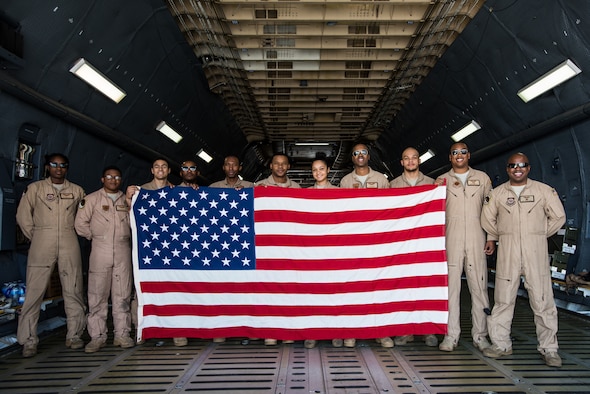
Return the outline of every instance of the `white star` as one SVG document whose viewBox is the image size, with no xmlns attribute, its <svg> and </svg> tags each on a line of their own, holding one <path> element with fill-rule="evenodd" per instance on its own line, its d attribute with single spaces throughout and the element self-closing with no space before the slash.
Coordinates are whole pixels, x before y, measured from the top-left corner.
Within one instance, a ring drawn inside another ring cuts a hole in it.
<svg viewBox="0 0 590 394">
<path fill-rule="evenodd" d="M 220 227 L 220 228 L 223 234 L 224 233 L 228 233 L 229 229 L 229 227 L 227 227 L 224 223 L 224 225 Z"/>
<path fill-rule="evenodd" d="M 180 216 L 187 216 L 187 214 L 188 210 L 183 207 L 184 208 L 179 209 Z"/>
<path fill-rule="evenodd" d="M 224 190 L 220 195 L 220 199 L 223 200 L 227 200 L 228 195 Z"/>
<path fill-rule="evenodd" d="M 153 215 L 149 218 L 152 224 L 158 223 L 157 222 L 158 219 L 154 216 Z"/>
<path fill-rule="evenodd" d="M 235 258 L 239 258 L 240 252 L 238 250 L 234 250 L 230 253 L 232 253 L 232 257 Z"/>
<path fill-rule="evenodd" d="M 185 240 L 185 241 L 182 242 L 181 245 L 183 248 L 184 249 L 188 249 L 190 245 L 190 243 Z"/>
<path fill-rule="evenodd" d="M 227 217 L 227 215 L 228 211 L 224 208 L 219 211 L 221 217 L 225 217 L 223 216 Z"/>
<path fill-rule="evenodd" d="M 238 234 L 235 233 L 231 235 L 232 241 L 235 242 L 239 241 L 240 238 Z"/>
<path fill-rule="evenodd" d="M 203 189 L 199 194 L 201 199 L 206 199 L 208 195 Z"/>
<path fill-rule="evenodd" d="M 215 249 L 215 250 L 212 251 L 211 254 L 212 252 L 212 257 L 217 258 L 221 257 L 220 256 L 220 252 Z"/>
<path fill-rule="evenodd" d="M 191 224 L 192 225 L 193 225 L 197 224 L 198 220 L 195 216 L 193 216 L 189 219 Z"/>
<path fill-rule="evenodd" d="M 195 248 L 192 252 L 193 257 L 199 257 L 200 255 L 200 251 L 196 249 Z"/>
<path fill-rule="evenodd" d="M 141 226 L 142 231 L 149 231 L 149 226 L 147 224 L 143 223 Z"/>
<path fill-rule="evenodd" d="M 249 231 L 249 227 L 244 225 L 241 228 L 242 233 L 248 233 Z"/>
<path fill-rule="evenodd" d="M 221 260 L 223 264 L 223 266 L 230 266 L 230 260 L 226 258 L 222 259 L 224 260 Z"/>
<path fill-rule="evenodd" d="M 148 201 L 149 206 L 151 207 L 155 207 L 157 202 L 157 201 L 152 198 L 152 199 Z"/>
<path fill-rule="evenodd" d="M 229 204 L 231 209 L 237 209 L 238 207 L 238 202 L 237 202 L 234 200 L 232 200 Z"/>
<path fill-rule="evenodd" d="M 143 200 L 147 199 L 149 195 L 148 193 L 143 193 L 145 194 L 141 195 L 142 200 Z"/>
<path fill-rule="evenodd" d="M 178 224 L 178 218 L 174 216 L 173 216 L 171 217 L 170 218 L 170 223 L 173 224 Z"/>
<path fill-rule="evenodd" d="M 251 245 L 247 242 L 245 241 L 241 243 L 242 247 L 242 249 L 249 249 L 249 245 Z"/>
<path fill-rule="evenodd" d="M 180 227 L 182 233 L 183 232 L 189 232 L 187 231 L 191 228 L 189 227 L 185 224 L 184 224 Z"/>
<path fill-rule="evenodd" d="M 169 201 L 169 206 L 172 207 L 176 207 L 178 202 L 179 201 L 177 201 L 173 199 L 172 199 L 170 200 Z"/>
<path fill-rule="evenodd" d="M 159 235 L 161 234 L 154 232 L 151 234 L 152 240 L 157 239 L 159 239 Z"/>
<path fill-rule="evenodd" d="M 149 248 L 151 243 L 151 241 L 145 240 L 143 242 L 143 247 L 145 248 Z"/>
<path fill-rule="evenodd" d="M 221 237 L 216 233 L 215 233 L 211 235 L 211 240 L 214 241 L 219 241 L 219 237 Z"/>
<path fill-rule="evenodd" d="M 190 266 L 190 259 L 187 257 L 186 257 L 182 259 L 184 265 L 189 266 Z"/>
<path fill-rule="evenodd" d="M 174 258 L 175 257 L 180 257 L 180 251 L 176 249 L 172 250 L 171 252 Z"/>
<path fill-rule="evenodd" d="M 240 192 L 240 196 L 239 194 L 241 200 L 244 200 L 248 198 L 248 192 L 247 194 L 244 190 L 241 194 Z"/>
<path fill-rule="evenodd" d="M 158 194 L 160 198 L 161 199 L 166 198 L 167 194 L 167 192 L 162 189 L 160 189 L 160 192 L 159 190 Z"/>
<path fill-rule="evenodd" d="M 142 215 L 146 215 L 147 211 L 148 210 L 144 207 L 140 207 L 138 210 L 139 214 Z"/>
<path fill-rule="evenodd" d="M 242 259 L 243 266 L 249 266 L 250 260 L 247 258 L 243 258 L 245 259 Z"/>
<path fill-rule="evenodd" d="M 204 208 L 203 207 L 200 211 L 199 209 L 200 215 L 201 216 L 206 216 L 208 212 L 209 211 Z"/>
<path fill-rule="evenodd" d="M 226 250 L 225 249 L 229 250 L 229 248 L 230 244 L 225 241 L 220 245 L 222 246 L 222 250 Z"/>
<path fill-rule="evenodd" d="M 190 208 L 196 208 L 198 204 L 198 202 L 193 199 L 189 202 Z"/>
<path fill-rule="evenodd" d="M 162 207 L 159 209 L 158 210 L 161 216 L 164 215 L 166 215 L 167 211 L 167 209 L 163 207 Z"/>
<path fill-rule="evenodd" d="M 170 260 L 168 257 L 164 257 L 162 260 L 164 265 L 170 265 L 171 258 Z"/>
<path fill-rule="evenodd" d="M 205 249 L 209 249 L 209 245 L 211 244 L 206 241 L 205 241 L 201 243 L 202 248 Z"/>
<path fill-rule="evenodd" d="M 235 218 L 237 217 L 232 217 L 230 220 L 230 224 L 233 225 L 238 225 L 239 223 L 239 219 Z"/>
<path fill-rule="evenodd" d="M 171 237 L 173 241 L 178 241 L 179 239 L 180 234 L 177 234 L 175 231 L 172 235 L 171 233 Z"/>
<path fill-rule="evenodd" d="M 202 260 L 204 266 L 210 266 L 210 261 L 212 261 L 207 258 L 206 258 Z"/>
<path fill-rule="evenodd" d="M 198 241 L 199 239 L 199 234 L 196 234 L 194 231 L 192 235 L 191 233 L 191 240 L 194 241 Z"/>
<path fill-rule="evenodd" d="M 187 194 L 184 190 L 179 193 L 180 199 L 186 199 L 188 195 L 188 192 Z"/>
<path fill-rule="evenodd" d="M 151 258 L 149 256 L 145 256 L 143 259 L 143 263 L 145 264 L 149 264 L 147 265 L 151 264 Z"/>
<path fill-rule="evenodd" d="M 160 227 L 162 232 L 168 232 L 169 225 L 168 227 L 166 224 L 162 224 Z"/>
<path fill-rule="evenodd" d="M 211 217 L 213 218 L 210 218 L 210 221 L 211 225 L 217 225 L 219 220 L 219 219 L 215 217 Z"/>
<path fill-rule="evenodd" d="M 165 239 L 162 243 L 162 248 L 165 249 L 169 249 L 170 242 L 166 241 Z"/>
<path fill-rule="evenodd" d="M 210 208 L 217 208 L 218 202 L 214 200 L 212 200 L 208 203 L 210 203 Z"/>
<path fill-rule="evenodd" d="M 160 256 L 160 252 L 161 252 L 160 250 L 156 248 L 157 249 L 152 250 L 153 255 L 156 256 Z"/>
<path fill-rule="evenodd" d="M 244 208 L 240 211 L 241 216 L 247 216 L 249 211 Z"/>
<path fill-rule="evenodd" d="M 200 228 L 201 232 L 204 233 L 208 233 L 208 229 L 210 228 L 204 225 L 203 224 Z"/>
</svg>

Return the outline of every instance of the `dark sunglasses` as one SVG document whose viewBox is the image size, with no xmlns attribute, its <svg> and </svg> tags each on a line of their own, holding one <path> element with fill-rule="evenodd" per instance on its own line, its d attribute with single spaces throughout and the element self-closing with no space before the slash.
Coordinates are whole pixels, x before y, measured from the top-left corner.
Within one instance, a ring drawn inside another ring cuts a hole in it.
<svg viewBox="0 0 590 394">
<path fill-rule="evenodd" d="M 361 149 L 363 150 L 357 150 L 353 152 L 352 153 L 353 156 L 356 157 L 362 154 L 363 155 L 365 156 L 368 155 L 368 151 L 365 149 Z"/>
<path fill-rule="evenodd" d="M 469 152 L 468 149 L 456 149 L 451 151 L 451 155 L 455 156 L 459 154 L 460 152 L 462 155 L 466 155 Z"/>
<path fill-rule="evenodd" d="M 70 164 L 66 163 L 50 162 L 48 163 L 51 168 L 68 168 Z"/>
<path fill-rule="evenodd" d="M 507 168 L 512 168 L 510 169 L 519 168 L 525 168 L 529 166 L 529 163 L 508 163 L 507 166 Z"/>
<path fill-rule="evenodd" d="M 190 170 L 190 171 L 194 171 L 193 172 L 197 170 L 197 167 L 195 166 L 183 166 L 181 167 L 182 171 L 186 172 Z"/>
</svg>

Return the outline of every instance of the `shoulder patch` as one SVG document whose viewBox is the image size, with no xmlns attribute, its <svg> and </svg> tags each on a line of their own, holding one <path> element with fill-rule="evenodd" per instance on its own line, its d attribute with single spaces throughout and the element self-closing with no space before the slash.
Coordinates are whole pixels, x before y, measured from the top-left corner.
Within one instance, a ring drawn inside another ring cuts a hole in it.
<svg viewBox="0 0 590 394">
<path fill-rule="evenodd" d="M 83 209 L 85 206 L 85 199 L 81 199 L 78 206 L 78 209 Z"/>
</svg>

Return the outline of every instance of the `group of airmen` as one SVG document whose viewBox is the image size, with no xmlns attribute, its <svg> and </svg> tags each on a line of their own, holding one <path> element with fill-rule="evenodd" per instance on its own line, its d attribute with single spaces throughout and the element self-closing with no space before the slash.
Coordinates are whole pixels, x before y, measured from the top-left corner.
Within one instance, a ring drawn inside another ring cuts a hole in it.
<svg viewBox="0 0 590 394">
<path fill-rule="evenodd" d="M 511 154 L 506 163 L 508 181 L 494 188 L 488 175 L 469 166 L 470 152 L 466 143 L 458 142 L 450 146 L 449 159 L 452 168 L 434 180 L 420 172 L 419 152 L 410 146 L 404 150 L 400 162 L 404 172 L 392 181 L 369 166 L 370 150 L 366 144 L 355 144 L 351 152 L 353 171 L 341 178 L 339 188 L 394 188 L 433 184 L 446 186 L 446 250 L 448 266 L 448 330 L 440 344 L 436 335 L 423 335 L 424 343 L 450 353 L 458 346 L 460 334 L 460 303 L 461 279 L 464 272 L 471 299 L 471 336 L 475 347 L 488 357 L 497 358 L 512 354 L 511 327 L 517 294 L 522 276 L 534 317 L 540 354 L 548 366 L 562 366 L 557 339 L 558 321 L 551 280 L 547 242 L 565 223 L 564 208 L 555 190 L 549 186 L 528 178 L 531 168 L 527 156 L 522 153 Z M 23 347 L 23 357 L 33 357 L 37 352 L 38 339 L 37 330 L 40 308 L 49 279 L 57 262 L 67 321 L 66 346 L 92 353 L 106 346 L 109 296 L 112 304 L 114 345 L 126 348 L 136 345 L 130 334 L 132 323 L 136 325 L 137 306 L 133 299 L 129 210 L 132 198 L 139 188 L 154 190 L 173 185 L 167 180 L 172 170 L 165 159 L 154 160 L 151 170 L 154 179 L 142 186 L 129 186 L 124 194 L 121 190 L 122 171 L 113 165 L 105 168 L 101 176 L 102 188 L 86 196 L 82 188 L 66 179 L 69 161 L 65 155 L 57 153 L 46 156 L 47 179 L 30 183 L 17 208 L 17 223 L 30 242 L 26 279 L 27 290 L 18 325 L 17 340 Z M 271 159 L 269 176 L 254 184 L 239 177 L 241 166 L 238 156 L 227 156 L 223 164 L 224 178 L 209 187 L 234 188 L 261 186 L 300 188 L 299 184 L 288 177 L 290 163 L 288 155 L 277 153 Z M 88 314 L 83 297 L 83 277 L 78 235 L 92 241 L 88 277 Z M 312 188 L 334 188 L 328 178 L 331 167 L 324 157 L 312 161 L 311 171 L 315 182 Z M 181 183 L 175 187 L 198 187 L 199 173 L 196 162 L 189 160 L 182 163 L 180 171 Z M 497 257 L 493 309 L 489 302 L 487 256 L 493 255 L 497 247 Z M 375 339 L 385 348 L 414 341 L 414 335 Z M 355 347 L 355 338 L 332 339 L 332 346 Z M 175 346 L 186 346 L 188 338 L 172 338 Z M 82 336 L 86 326 L 92 341 L 85 345 Z M 303 347 L 314 348 L 318 341 L 306 340 Z M 266 338 L 265 345 L 276 345 L 277 339 Z M 223 342 L 226 338 L 214 338 L 213 342 Z"/>
</svg>

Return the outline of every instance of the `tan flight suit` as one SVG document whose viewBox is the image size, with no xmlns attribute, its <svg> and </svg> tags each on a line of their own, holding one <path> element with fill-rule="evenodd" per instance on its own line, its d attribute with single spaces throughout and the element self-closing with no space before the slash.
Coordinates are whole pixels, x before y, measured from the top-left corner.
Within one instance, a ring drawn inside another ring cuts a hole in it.
<svg viewBox="0 0 590 394">
<path fill-rule="evenodd" d="M 130 301 L 132 288 L 131 235 L 129 213 L 129 208 L 126 202 L 124 193 L 119 191 L 114 202 L 103 188 L 87 196 L 78 211 L 75 222 L 76 231 L 81 236 L 92 241 L 92 246 L 89 263 L 88 284 L 88 302 L 89 306 L 88 323 L 88 332 L 93 339 L 107 339 L 107 321 L 109 294 L 111 298 L 114 330 L 115 337 L 128 337 L 131 329 Z"/>
<path fill-rule="evenodd" d="M 470 168 L 465 187 L 452 169 L 446 173 L 438 177 L 437 181 L 444 179 L 446 183 L 446 248 L 448 267 L 449 315 L 447 336 L 457 343 L 460 335 L 460 297 L 462 272 L 465 272 L 468 286 L 471 296 L 472 337 L 474 342 L 478 343 L 487 337 L 487 315 L 484 309 L 489 311 L 488 281 L 488 273 L 485 249 L 487 236 L 481 226 L 480 219 L 482 207 L 485 198 L 492 188 L 490 178 L 484 172 Z"/>
<path fill-rule="evenodd" d="M 27 262 L 25 302 L 21 310 L 17 332 L 17 340 L 22 346 L 26 343 L 38 345 L 37 328 L 41 304 L 56 262 L 58 265 L 67 322 L 66 340 L 81 337 L 86 326 L 85 305 L 83 297 L 83 280 L 80 247 L 74 227 L 74 222 L 79 203 L 84 197 L 84 190 L 79 186 L 65 179 L 61 192 L 54 188 L 50 178 L 31 183 L 23 195 L 17 209 L 16 220 L 23 233 L 31 242 Z"/>
<path fill-rule="evenodd" d="M 373 170 L 369 167 L 369 172 L 367 177 L 365 183 L 364 183 L 359 179 L 354 170 L 350 173 L 346 175 L 341 179 L 340 184 L 340 188 L 389 188 L 389 182 L 385 176 L 379 172 Z"/>
<path fill-rule="evenodd" d="M 227 179 L 223 179 L 223 180 L 212 183 L 209 187 L 216 188 L 247 188 L 255 186 L 252 182 L 247 181 L 238 179 L 236 183 L 233 185 L 229 185 L 226 180 Z"/>
<path fill-rule="evenodd" d="M 255 186 L 274 186 L 290 188 L 300 188 L 300 186 L 297 182 L 293 181 L 287 177 L 287 182 L 285 183 L 278 183 L 276 182 L 271 174 L 269 177 L 262 180 L 256 183 Z"/>
<path fill-rule="evenodd" d="M 528 179 L 525 187 L 518 198 L 507 181 L 491 192 L 482 212 L 481 222 L 490 239 L 498 241 L 498 249 L 494 298 L 494 306 L 491 315 L 488 319 L 490 337 L 493 343 L 504 349 L 512 349 L 510 334 L 516 299 L 521 275 L 525 277 L 524 286 L 528 292 L 529 302 L 534 315 L 539 350 L 542 354 L 558 351 L 557 333 L 558 329 L 558 317 L 554 300 L 549 262 L 547 238 L 556 233 L 565 224 L 565 214 L 563 206 L 555 190 L 543 183 Z"/>
<path fill-rule="evenodd" d="M 329 183 L 325 186 L 320 187 L 316 184 L 308 188 L 317 189 L 325 189 L 334 188 L 338 188 L 338 187 L 330 183 Z"/>
<path fill-rule="evenodd" d="M 404 173 L 392 180 L 389 185 L 390 188 L 398 188 L 415 186 L 426 185 L 430 185 L 434 184 L 434 179 L 424 175 L 423 173 L 419 171 L 419 175 L 417 181 L 415 185 L 409 183 Z"/>
</svg>

